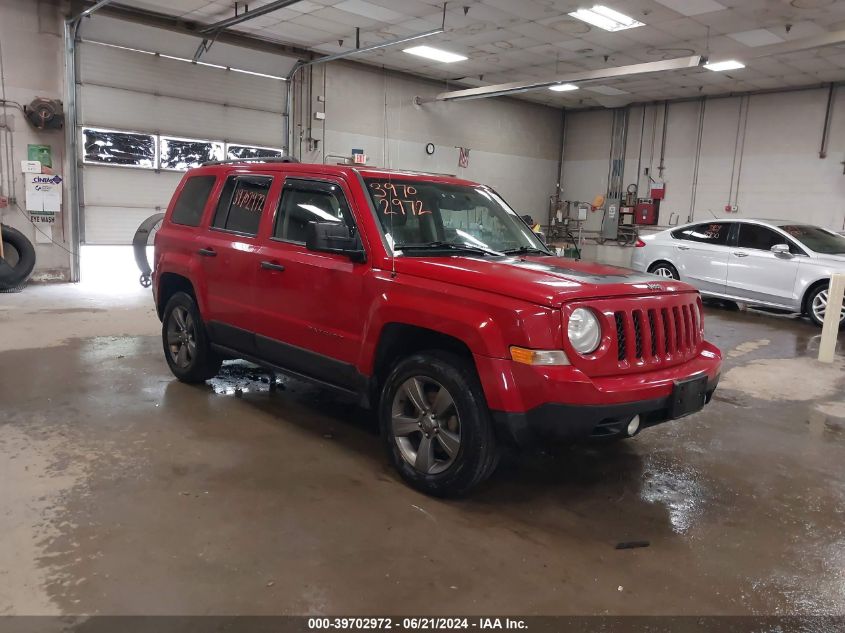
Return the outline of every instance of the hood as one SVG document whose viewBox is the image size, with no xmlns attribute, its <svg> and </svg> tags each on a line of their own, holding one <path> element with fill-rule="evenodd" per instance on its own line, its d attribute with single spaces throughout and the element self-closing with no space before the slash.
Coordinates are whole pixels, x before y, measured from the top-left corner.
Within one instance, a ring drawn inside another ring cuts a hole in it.
<svg viewBox="0 0 845 633">
<path fill-rule="evenodd" d="M 694 288 L 682 282 L 662 278 L 624 268 L 555 257 L 534 256 L 516 257 L 471 257 L 457 255 L 432 257 L 398 257 L 395 263 L 397 272 L 511 297 L 540 305 L 559 307 L 566 301 L 587 298 L 599 298 L 681 292 L 695 292 Z"/>
</svg>

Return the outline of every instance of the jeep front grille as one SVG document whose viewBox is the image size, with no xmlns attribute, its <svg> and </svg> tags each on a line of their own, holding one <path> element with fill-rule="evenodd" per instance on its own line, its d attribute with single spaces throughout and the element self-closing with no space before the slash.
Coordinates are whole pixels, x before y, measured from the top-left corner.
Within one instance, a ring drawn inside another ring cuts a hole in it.
<svg viewBox="0 0 845 633">
<path fill-rule="evenodd" d="M 701 327 L 701 304 L 698 296 L 691 293 L 682 293 L 578 302 L 570 308 L 583 307 L 591 309 L 599 316 L 604 334 L 604 344 L 596 354 L 586 356 L 576 355 L 571 359 L 573 364 L 592 376 L 611 375 L 635 371 L 651 370 L 683 363 L 698 354 L 703 343 L 703 335 Z"/>
<path fill-rule="evenodd" d="M 685 355 L 698 346 L 701 341 L 701 333 L 697 327 L 695 311 L 699 309 L 694 301 L 680 305 L 657 309 L 636 308 L 614 312 L 614 321 L 616 338 L 617 358 L 619 362 L 635 362 L 639 360 L 660 360 L 666 356 Z"/>
</svg>

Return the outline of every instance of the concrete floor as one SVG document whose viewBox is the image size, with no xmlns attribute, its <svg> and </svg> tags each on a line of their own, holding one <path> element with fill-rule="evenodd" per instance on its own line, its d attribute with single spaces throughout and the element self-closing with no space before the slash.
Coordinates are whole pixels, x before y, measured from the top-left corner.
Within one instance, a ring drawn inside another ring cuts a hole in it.
<svg viewBox="0 0 845 633">
<path fill-rule="evenodd" d="M 276 394 L 247 366 L 231 363 L 211 386 L 191 387 L 176 382 L 167 369 L 157 334 L 159 326 L 146 291 L 98 292 L 83 286 L 51 286 L 0 298 L 0 614 L 642 614 L 842 614 L 845 610 L 845 335 L 840 336 L 839 362 L 829 367 L 814 362 L 820 332 L 806 321 L 760 314 L 707 309 L 707 335 L 726 352 L 724 380 L 713 403 L 702 414 L 646 431 L 633 440 L 615 445 L 578 447 L 509 459 L 477 495 L 463 501 L 439 501 L 417 494 L 402 484 L 387 465 L 369 420 L 303 384 L 289 381 Z M 647 549 L 615 550 L 618 541 L 650 540 Z"/>
</svg>

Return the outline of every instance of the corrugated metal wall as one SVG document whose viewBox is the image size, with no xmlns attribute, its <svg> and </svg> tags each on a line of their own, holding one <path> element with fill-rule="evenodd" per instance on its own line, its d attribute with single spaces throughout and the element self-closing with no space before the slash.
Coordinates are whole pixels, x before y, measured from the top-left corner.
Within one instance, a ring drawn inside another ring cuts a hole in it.
<svg viewBox="0 0 845 633">
<path fill-rule="evenodd" d="M 190 63 L 162 56 L 88 42 L 80 44 L 79 100 L 82 126 L 163 134 L 181 137 L 279 147 L 283 145 L 284 82 L 277 79 Z M 183 173 L 179 172 L 89 164 L 82 168 L 84 192 L 84 242 L 90 244 L 129 244 L 139 224 L 148 216 L 165 209 Z"/>
</svg>

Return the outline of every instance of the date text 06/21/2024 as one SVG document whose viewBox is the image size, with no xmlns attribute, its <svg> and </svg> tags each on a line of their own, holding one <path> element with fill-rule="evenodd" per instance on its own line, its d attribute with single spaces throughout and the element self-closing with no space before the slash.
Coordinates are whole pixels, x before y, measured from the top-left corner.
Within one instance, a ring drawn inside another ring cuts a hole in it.
<svg viewBox="0 0 845 633">
<path fill-rule="evenodd" d="M 407 617 L 397 620 L 387 617 L 323 618 L 308 618 L 308 630 L 326 630 L 335 629 L 358 630 L 434 630 L 457 629 L 500 630 L 523 630 L 528 627 L 523 619 L 513 618 L 485 617 L 474 618 L 416 617 Z"/>
</svg>

